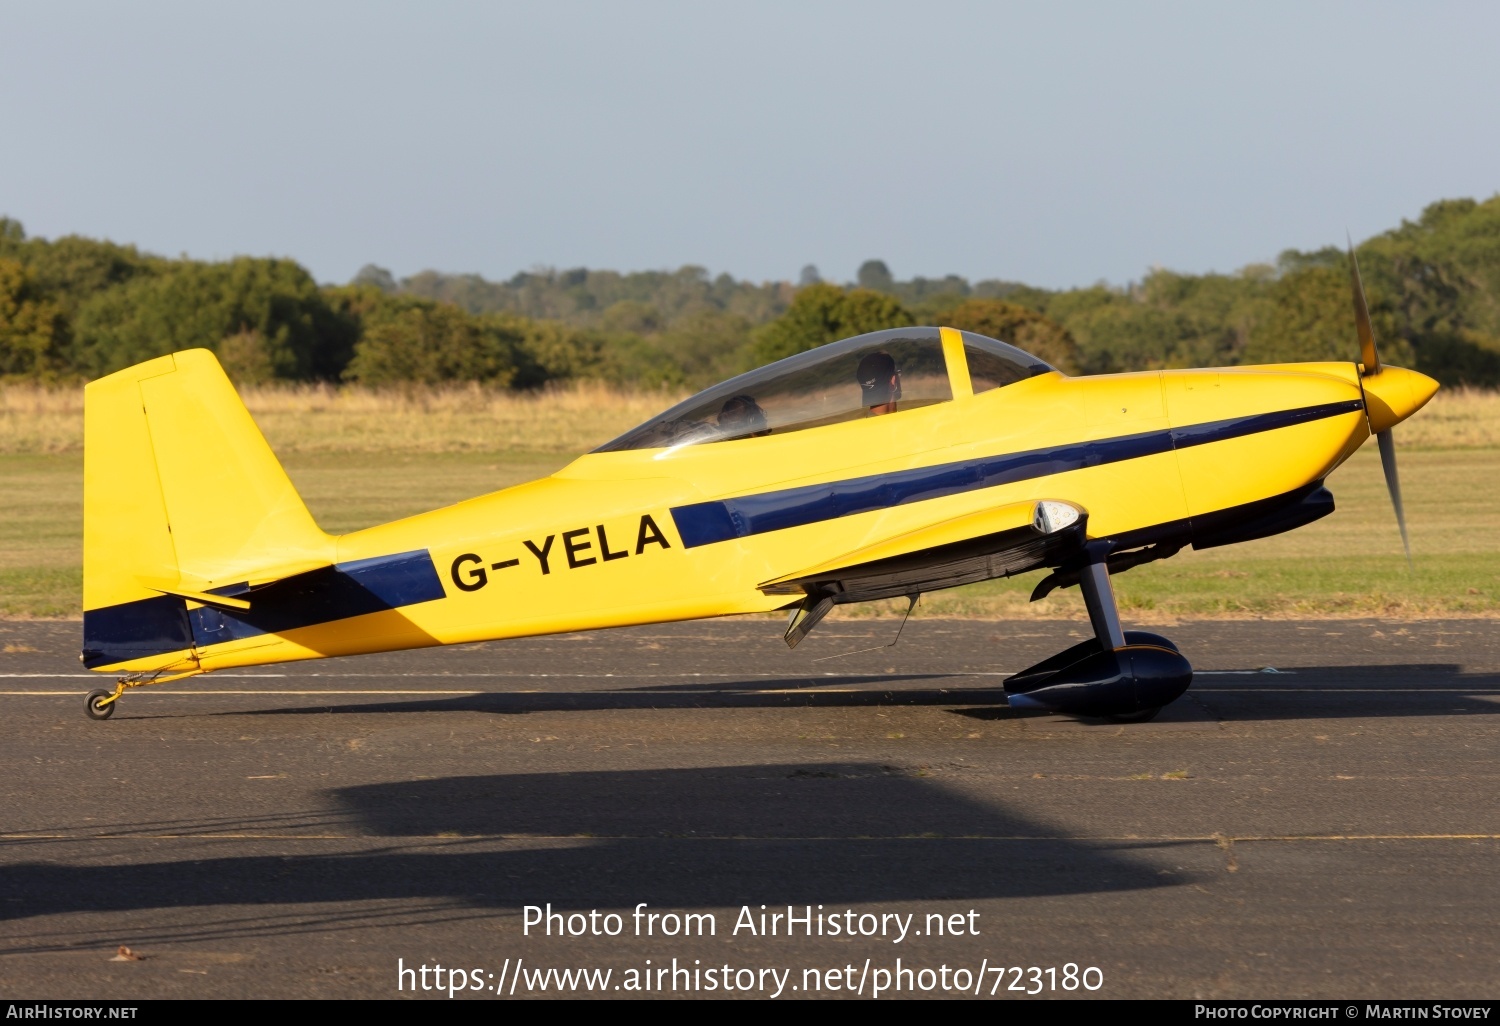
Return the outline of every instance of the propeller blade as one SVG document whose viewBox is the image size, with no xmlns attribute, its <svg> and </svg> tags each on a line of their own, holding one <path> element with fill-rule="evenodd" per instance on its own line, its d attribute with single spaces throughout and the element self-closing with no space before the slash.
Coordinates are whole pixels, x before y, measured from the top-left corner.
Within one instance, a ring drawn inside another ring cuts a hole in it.
<svg viewBox="0 0 1500 1026">
<path fill-rule="evenodd" d="M 1375 345 L 1370 317 L 1358 265 L 1351 238 L 1349 244 L 1354 309 L 1364 375 L 1377 374 L 1381 369 Z"/>
<path fill-rule="evenodd" d="M 1354 311 L 1361 352 L 1362 374 L 1366 377 L 1380 373 L 1381 368 L 1375 345 L 1373 331 L 1356 255 L 1350 238 L 1348 242 Z M 1395 453 L 1394 440 L 1391 430 L 1387 429 L 1376 433 L 1386 483 L 1397 519 L 1409 570 L 1414 571 L 1408 532 L 1405 520 Z"/>
<path fill-rule="evenodd" d="M 1386 483 L 1396 515 L 1410 571 L 1414 570 L 1397 469 L 1394 440 L 1390 429 L 1376 434 Z"/>
</svg>

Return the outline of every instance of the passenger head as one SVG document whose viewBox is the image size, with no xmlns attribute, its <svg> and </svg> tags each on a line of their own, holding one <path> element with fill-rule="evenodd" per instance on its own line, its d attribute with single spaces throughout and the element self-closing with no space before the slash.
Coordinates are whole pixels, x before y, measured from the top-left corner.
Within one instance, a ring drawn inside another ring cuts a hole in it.
<svg viewBox="0 0 1500 1026">
<path fill-rule="evenodd" d="M 761 436 L 769 434 L 765 413 L 754 398 L 748 395 L 739 395 L 726 400 L 717 417 L 717 423 L 721 431 L 730 437 L 753 436 Z"/>
<path fill-rule="evenodd" d="M 856 376 L 862 392 L 862 403 L 875 415 L 895 412 L 901 395 L 901 387 L 899 371 L 892 356 L 882 350 L 865 354 L 858 365 Z"/>
</svg>

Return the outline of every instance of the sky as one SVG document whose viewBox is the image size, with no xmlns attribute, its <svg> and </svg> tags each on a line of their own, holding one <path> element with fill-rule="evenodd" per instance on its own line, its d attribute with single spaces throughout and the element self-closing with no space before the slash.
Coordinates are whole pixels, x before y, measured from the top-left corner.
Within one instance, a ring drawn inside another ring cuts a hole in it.
<svg viewBox="0 0 1500 1026">
<path fill-rule="evenodd" d="M 0 211 L 44 237 L 76 233 L 209 260 L 244 254 L 294 257 L 325 282 L 345 282 L 369 262 L 405 276 L 427 268 L 499 279 L 538 266 L 647 270 L 694 264 L 750 280 L 792 280 L 811 262 L 830 280 L 850 280 L 864 259 L 883 258 L 897 278 L 951 273 L 1059 288 L 1138 279 L 1154 265 L 1197 274 L 1271 260 L 1282 250 L 1356 241 L 1396 226 L 1436 199 L 1500 192 L 1500 4 L 1271 1 L 1224 3 L 687 2 L 407 3 L 85 3 L 0 0 Z"/>
</svg>

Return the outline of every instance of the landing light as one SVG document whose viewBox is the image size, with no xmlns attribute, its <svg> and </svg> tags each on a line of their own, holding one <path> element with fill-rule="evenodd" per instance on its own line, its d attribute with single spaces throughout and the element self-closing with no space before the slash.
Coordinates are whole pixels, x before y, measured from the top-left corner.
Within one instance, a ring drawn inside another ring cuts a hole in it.
<svg viewBox="0 0 1500 1026">
<path fill-rule="evenodd" d="M 1036 503 L 1033 521 L 1034 528 L 1044 534 L 1051 534 L 1070 526 L 1079 519 L 1080 511 L 1071 504 L 1057 501 L 1046 500 Z"/>
</svg>

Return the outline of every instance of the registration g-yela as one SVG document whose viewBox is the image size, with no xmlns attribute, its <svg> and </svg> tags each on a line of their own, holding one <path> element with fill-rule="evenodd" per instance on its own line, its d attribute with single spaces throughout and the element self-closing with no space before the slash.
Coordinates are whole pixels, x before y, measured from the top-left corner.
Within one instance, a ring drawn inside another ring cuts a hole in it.
<svg viewBox="0 0 1500 1026">
<path fill-rule="evenodd" d="M 796 645 L 834 605 L 902 596 L 1047 569 L 1032 598 L 1076 584 L 1085 598 L 1094 636 L 1005 680 L 1010 705 L 1124 720 L 1147 719 L 1190 687 L 1192 666 L 1166 637 L 1122 628 L 1109 576 L 1182 550 L 1231 544 L 1295 529 L 1334 511 L 1325 480 L 1372 435 L 1377 437 L 1403 541 L 1407 540 L 1390 430 L 1425 404 L 1438 385 L 1424 374 L 1380 364 L 1356 264 L 1352 276 L 1360 360 L 1069 377 L 1007 343 L 946 327 L 901 328 L 848 338 L 779 361 L 709 388 L 543 479 L 340 537 L 319 529 L 212 353 L 199 349 L 156 358 L 86 385 L 83 663 L 118 680 L 87 696 L 88 715 L 108 719 L 126 689 L 219 670 L 297 660 L 787 609 L 786 643 Z"/>
</svg>

